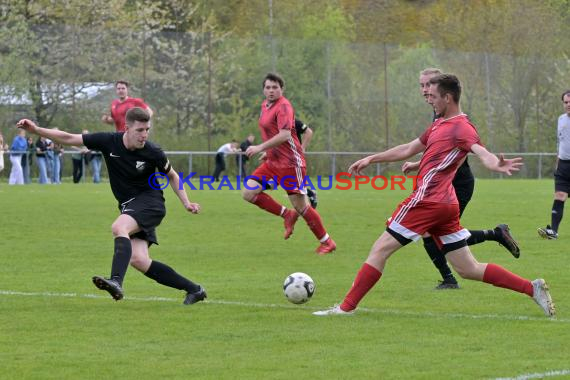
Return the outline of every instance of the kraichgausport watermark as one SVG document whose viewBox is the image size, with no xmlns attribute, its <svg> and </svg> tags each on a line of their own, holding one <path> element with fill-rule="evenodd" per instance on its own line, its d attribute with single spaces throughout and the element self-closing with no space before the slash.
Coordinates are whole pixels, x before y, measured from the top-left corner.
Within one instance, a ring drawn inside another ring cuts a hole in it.
<svg viewBox="0 0 570 380">
<path fill-rule="evenodd" d="M 412 189 L 416 188 L 418 176 L 408 175 L 394 175 L 388 176 L 378 175 L 373 177 L 365 176 L 352 176 L 346 172 L 340 172 L 334 176 L 317 176 L 315 182 L 308 176 L 304 177 L 302 182 L 297 186 L 297 178 L 293 176 L 285 176 L 281 178 L 264 176 L 260 177 L 252 175 L 242 177 L 238 175 L 233 183 L 228 176 L 223 176 L 220 181 L 215 181 L 215 177 L 206 175 L 196 176 L 195 171 L 187 175 L 180 171 L 178 175 L 179 181 L 178 187 L 181 191 L 185 186 L 191 190 L 239 190 L 243 188 L 249 190 L 264 189 L 276 189 L 281 187 L 285 190 L 302 190 L 308 188 L 315 190 L 331 190 L 333 187 L 338 190 L 349 190 L 353 188 L 358 191 L 363 185 L 369 185 L 376 190 L 406 190 L 405 183 L 412 180 Z M 154 172 L 148 179 L 149 186 L 156 190 L 163 190 L 170 185 L 170 178 L 163 172 Z M 191 181 L 199 180 L 196 184 Z"/>
</svg>

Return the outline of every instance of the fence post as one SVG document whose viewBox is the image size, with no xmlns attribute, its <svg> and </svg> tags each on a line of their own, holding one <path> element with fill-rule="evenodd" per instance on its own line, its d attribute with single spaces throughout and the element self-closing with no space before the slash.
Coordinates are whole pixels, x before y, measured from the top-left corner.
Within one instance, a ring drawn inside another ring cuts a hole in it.
<svg viewBox="0 0 570 380">
<path fill-rule="evenodd" d="M 242 161 L 243 155 L 240 153 L 238 153 L 239 157 L 238 159 L 239 163 L 238 174 L 239 172 L 239 177 L 242 178 Z"/>
<path fill-rule="evenodd" d="M 192 160 L 193 156 L 192 153 L 189 153 L 188 163 L 188 167 L 189 167 L 188 173 L 192 173 Z"/>
<path fill-rule="evenodd" d="M 335 178 L 336 174 L 336 154 L 334 153 L 332 154 L 331 171 L 332 177 Z"/>
<path fill-rule="evenodd" d="M 539 153 L 538 162 L 538 178 L 539 180 L 542 179 L 542 153 Z"/>
</svg>

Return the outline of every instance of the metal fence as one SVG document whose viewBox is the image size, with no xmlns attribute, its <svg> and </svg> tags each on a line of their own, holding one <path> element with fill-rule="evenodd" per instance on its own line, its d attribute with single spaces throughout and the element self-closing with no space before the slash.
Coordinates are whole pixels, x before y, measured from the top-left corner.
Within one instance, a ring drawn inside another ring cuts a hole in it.
<svg viewBox="0 0 570 380">
<path fill-rule="evenodd" d="M 351 164 L 359 159 L 376 152 L 306 152 L 307 174 L 311 176 L 334 176 L 341 172 L 346 172 Z M 212 175 L 215 167 L 214 163 L 216 152 L 196 151 L 166 151 L 174 170 L 188 174 L 195 172 L 197 176 Z M 556 153 L 536 152 L 538 153 L 504 153 L 505 157 L 522 157 L 525 164 L 519 173 L 515 174 L 512 178 L 523 178 L 534 179 L 551 178 L 556 162 Z M 243 179 L 244 173 L 241 173 L 241 161 L 245 156 L 241 153 L 227 154 L 226 161 L 226 170 L 221 174 L 233 177 L 240 175 Z M 367 174 L 372 176 L 376 175 L 395 174 L 401 173 L 401 162 L 376 164 L 366 170 Z M 504 176 L 498 173 L 491 172 L 484 168 L 476 157 L 470 155 L 469 162 L 475 176 L 479 178 L 503 178 Z M 62 158 L 61 172 L 63 182 L 71 182 L 72 170 L 71 152 L 65 152 Z M 10 173 L 11 166 L 9 158 L 9 152 L 4 153 L 5 168 L 0 174 L 0 182 L 6 183 Z M 92 182 L 93 173 L 88 161 L 83 159 L 83 175 L 80 182 Z M 38 171 L 34 155 L 30 169 L 31 182 L 37 182 Z M 246 174 L 250 174 L 259 163 L 256 157 L 246 162 Z M 100 175 L 103 181 L 108 180 L 104 159 Z"/>
</svg>

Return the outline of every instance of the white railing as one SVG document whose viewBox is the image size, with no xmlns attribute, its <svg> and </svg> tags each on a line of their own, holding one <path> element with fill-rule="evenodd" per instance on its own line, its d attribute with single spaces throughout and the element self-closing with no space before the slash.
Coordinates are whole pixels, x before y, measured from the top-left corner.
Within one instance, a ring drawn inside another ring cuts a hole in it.
<svg viewBox="0 0 570 380">
<path fill-rule="evenodd" d="M 316 152 L 310 151 L 305 153 L 307 159 L 308 175 L 335 175 L 340 172 L 346 171 L 351 163 L 361 158 L 377 152 Z M 554 168 L 557 153 L 539 152 L 529 152 L 527 153 L 504 153 L 505 157 L 523 157 L 525 167 L 520 175 L 515 175 L 514 178 L 536 178 L 541 179 L 545 177 L 549 178 Z M 176 170 L 184 170 L 183 157 L 187 157 L 186 161 L 188 173 L 199 171 L 204 175 L 208 171 L 213 171 L 214 165 L 212 158 L 216 155 L 216 152 L 202 151 L 165 151 L 172 161 L 177 160 Z M 227 170 L 224 174 L 234 174 L 242 176 L 241 169 L 241 160 L 244 153 L 230 153 L 226 158 Z M 389 164 L 375 164 L 372 170 L 368 170 L 368 175 L 378 175 L 388 172 L 399 172 L 402 163 L 391 163 Z M 470 162 L 476 177 L 489 177 L 502 178 L 502 175 L 492 174 L 483 169 L 476 158 L 471 157 Z M 5 178 L 9 176 L 10 168 L 9 151 L 5 151 L 5 167 L 0 176 Z M 71 165 L 68 159 L 64 159 L 64 174 L 68 172 Z M 250 173 L 257 165 L 257 159 L 252 159 L 249 164 Z M 195 163 L 196 159 L 209 157 L 211 162 L 203 162 Z M 35 156 L 33 159 L 32 174 L 37 172 Z M 64 155 L 78 154 L 74 151 L 67 150 Z M 102 174 L 106 178 L 106 171 L 103 167 Z M 238 159 L 238 165 L 234 164 L 236 155 Z M 88 165 L 85 165 L 83 173 L 87 174 L 86 170 Z M 84 175 L 82 181 L 86 181 Z"/>
<path fill-rule="evenodd" d="M 328 159 L 330 169 L 328 173 L 314 173 L 317 174 L 334 176 L 339 172 L 347 171 L 348 167 L 338 167 L 339 158 L 346 157 L 353 157 L 354 161 L 363 157 L 373 154 L 378 152 L 310 152 L 305 152 L 308 161 L 307 165 L 310 165 L 311 157 L 316 157 L 320 159 L 324 157 Z M 557 154 L 544 152 L 529 152 L 525 153 L 503 153 L 505 157 L 523 157 L 523 161 L 528 162 L 530 157 L 537 160 L 533 164 L 535 175 L 531 176 L 534 178 L 542 179 L 544 170 L 545 161 L 546 157 L 552 161 L 551 169 L 554 169 L 554 164 Z M 199 151 L 166 151 L 167 155 L 188 155 L 188 171 L 190 174 L 193 170 L 193 158 L 196 156 L 215 156 L 217 152 Z M 375 164 L 375 175 L 379 175 L 385 171 L 385 167 L 394 168 L 398 168 L 402 165 L 399 163 L 393 163 L 389 164 Z M 244 153 L 231 153 L 227 156 L 239 156 L 238 174 L 242 178 L 241 167 L 241 159 Z M 472 166 L 477 166 L 477 160 L 470 156 L 470 162 Z M 497 176 L 502 178 L 502 174 Z M 422 156 L 418 155 L 418 159 Z"/>
</svg>

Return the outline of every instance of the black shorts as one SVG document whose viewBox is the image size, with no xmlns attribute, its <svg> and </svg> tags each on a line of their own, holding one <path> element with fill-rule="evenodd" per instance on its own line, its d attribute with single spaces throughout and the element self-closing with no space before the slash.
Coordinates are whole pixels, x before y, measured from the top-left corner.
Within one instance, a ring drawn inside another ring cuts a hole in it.
<svg viewBox="0 0 570 380">
<path fill-rule="evenodd" d="M 555 183 L 555 192 L 561 192 L 570 193 L 570 160 L 563 160 L 559 159 L 557 168 L 554 173 Z"/>
<path fill-rule="evenodd" d="M 136 238 L 147 241 L 149 245 L 158 243 L 155 228 L 159 225 L 166 214 L 165 202 L 163 196 L 150 195 L 146 193 L 142 193 L 125 202 L 121 203 L 118 207 L 121 213 L 131 216 L 137 223 L 141 230 L 141 231 L 131 235 L 130 238 Z"/>
<path fill-rule="evenodd" d="M 464 163 L 459 167 L 455 176 L 452 182 L 459 204 L 460 217 L 461 217 L 467 205 L 471 199 L 474 191 L 475 180 L 470 168 L 466 159 Z"/>
</svg>

